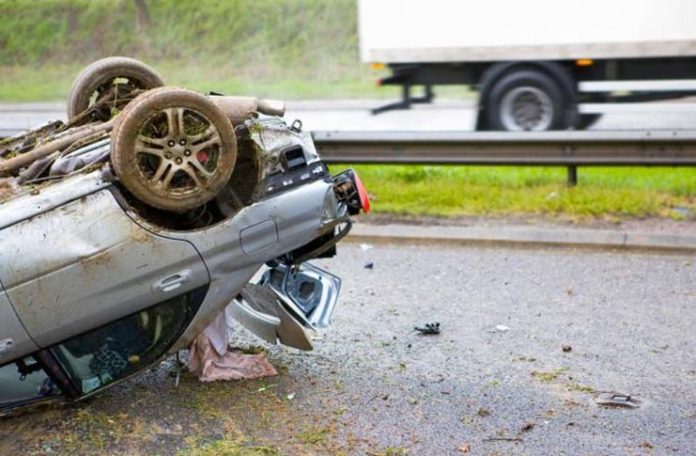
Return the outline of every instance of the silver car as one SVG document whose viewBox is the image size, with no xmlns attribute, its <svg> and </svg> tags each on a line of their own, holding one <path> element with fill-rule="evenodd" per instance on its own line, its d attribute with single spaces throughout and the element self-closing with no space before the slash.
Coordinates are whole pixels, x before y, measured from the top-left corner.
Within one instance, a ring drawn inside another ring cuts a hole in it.
<svg viewBox="0 0 696 456">
<path fill-rule="evenodd" d="M 340 287 L 340 279 L 306 262 L 311 259 L 335 254 L 335 244 L 350 230 L 351 216 L 370 206 L 358 176 L 351 170 L 332 177 L 315 150 L 311 137 L 298 123 L 288 126 L 280 116 L 239 115 L 239 110 L 223 108 L 235 100 L 222 97 L 214 102 L 229 117 L 234 119 L 232 140 L 236 142 L 233 169 L 213 191 L 206 184 L 225 163 L 225 133 L 212 122 L 192 132 L 187 124 L 211 119 L 203 111 L 180 100 L 168 105 L 154 104 L 146 116 L 129 105 L 115 118 L 116 127 L 108 134 L 72 142 L 53 157 L 40 174 L 20 187 L 18 193 L 0 203 L 0 415 L 26 406 L 85 398 L 140 371 L 192 342 L 227 306 L 242 323 L 266 340 L 311 350 L 313 335 L 328 325 Z M 138 117 L 137 129 L 124 132 L 127 116 Z M 151 127 L 159 119 L 170 127 Z"/>
</svg>

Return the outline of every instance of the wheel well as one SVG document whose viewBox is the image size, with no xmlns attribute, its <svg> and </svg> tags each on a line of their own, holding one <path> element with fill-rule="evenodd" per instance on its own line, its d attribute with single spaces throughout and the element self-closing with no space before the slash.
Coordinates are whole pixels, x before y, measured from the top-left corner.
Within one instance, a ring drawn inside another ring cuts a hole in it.
<svg viewBox="0 0 696 456">
<path fill-rule="evenodd" d="M 568 67 L 559 62 L 539 61 L 530 61 L 528 62 L 502 62 L 494 64 L 485 69 L 478 83 L 479 95 L 477 123 L 477 129 L 485 129 L 483 111 L 485 108 L 490 91 L 497 81 L 506 76 L 515 72 L 530 71 L 540 72 L 552 78 L 559 86 L 564 94 L 569 95 L 571 104 L 574 105 L 577 98 L 577 87 L 575 76 Z"/>
</svg>

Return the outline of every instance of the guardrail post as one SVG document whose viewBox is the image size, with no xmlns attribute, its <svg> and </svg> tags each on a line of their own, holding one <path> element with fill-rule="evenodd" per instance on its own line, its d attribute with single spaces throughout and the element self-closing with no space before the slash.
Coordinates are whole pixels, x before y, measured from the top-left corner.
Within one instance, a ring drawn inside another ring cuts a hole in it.
<svg viewBox="0 0 696 456">
<path fill-rule="evenodd" d="M 567 167 L 567 184 L 569 187 L 573 187 L 577 185 L 578 180 L 577 171 L 577 166 L 575 165 L 571 165 Z"/>
</svg>

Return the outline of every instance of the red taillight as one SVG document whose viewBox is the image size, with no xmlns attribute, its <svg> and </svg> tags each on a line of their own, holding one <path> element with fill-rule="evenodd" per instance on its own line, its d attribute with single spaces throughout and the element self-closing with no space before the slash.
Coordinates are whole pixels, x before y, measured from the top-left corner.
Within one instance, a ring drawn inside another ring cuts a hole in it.
<svg viewBox="0 0 696 456">
<path fill-rule="evenodd" d="M 364 185 L 356 172 L 354 173 L 355 181 L 363 212 L 369 213 L 371 208 L 370 203 L 369 197 Z"/>
</svg>

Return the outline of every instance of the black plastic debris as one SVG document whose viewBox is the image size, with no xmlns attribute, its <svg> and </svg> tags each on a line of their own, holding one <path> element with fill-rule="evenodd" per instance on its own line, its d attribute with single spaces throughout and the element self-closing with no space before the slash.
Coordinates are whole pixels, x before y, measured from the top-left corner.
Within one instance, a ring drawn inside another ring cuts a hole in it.
<svg viewBox="0 0 696 456">
<path fill-rule="evenodd" d="M 367 269 L 373 269 L 374 267 L 374 262 L 370 261 L 364 264 L 364 268 Z"/>
<path fill-rule="evenodd" d="M 427 323 L 422 327 L 414 327 L 415 330 L 419 332 L 423 335 L 435 335 L 440 334 L 440 323 L 438 322 L 434 322 L 432 323 Z"/>
</svg>

